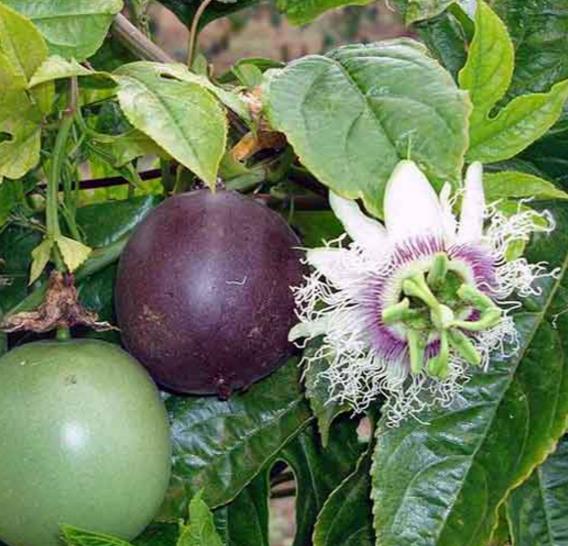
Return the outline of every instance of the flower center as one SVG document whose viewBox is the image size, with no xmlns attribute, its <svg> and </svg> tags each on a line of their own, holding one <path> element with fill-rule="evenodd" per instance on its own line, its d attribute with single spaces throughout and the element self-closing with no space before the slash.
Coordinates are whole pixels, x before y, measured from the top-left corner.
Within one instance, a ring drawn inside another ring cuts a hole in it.
<svg viewBox="0 0 568 546">
<path fill-rule="evenodd" d="M 479 332 L 496 326 L 501 320 L 502 312 L 491 299 L 472 284 L 464 281 L 463 277 L 451 268 L 451 263 L 446 253 L 439 253 L 435 257 L 429 270 L 425 273 L 413 273 L 402 281 L 402 290 L 399 302 L 383 310 L 382 319 L 386 325 L 400 324 L 404 326 L 408 344 L 411 373 L 420 374 L 424 368 L 429 375 L 443 379 L 447 377 L 450 371 L 449 364 L 450 349 L 455 350 L 463 360 L 472 365 L 480 365 L 481 357 L 467 332 Z M 428 342 L 434 336 L 440 340 L 440 349 L 438 354 L 425 362 L 425 352 Z M 472 309 L 478 310 L 479 317 L 475 320 L 463 320 L 459 318 Z"/>
</svg>

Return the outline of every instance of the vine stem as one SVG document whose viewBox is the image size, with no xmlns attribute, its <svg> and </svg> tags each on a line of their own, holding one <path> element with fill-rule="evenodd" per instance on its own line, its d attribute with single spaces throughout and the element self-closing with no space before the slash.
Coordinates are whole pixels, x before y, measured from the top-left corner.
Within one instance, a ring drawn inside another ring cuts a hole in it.
<svg viewBox="0 0 568 546">
<path fill-rule="evenodd" d="M 213 0 L 203 0 L 199 7 L 196 11 L 195 16 L 193 17 L 188 44 L 188 48 L 187 63 L 189 69 L 191 69 L 193 65 L 195 55 L 196 45 L 198 34 L 199 23 L 207 7 L 211 4 Z"/>
<path fill-rule="evenodd" d="M 176 61 L 146 36 L 123 15 L 119 13 L 114 19 L 111 31 L 114 37 L 120 42 L 130 51 L 140 58 L 146 60 L 158 62 L 174 62 Z"/>
<path fill-rule="evenodd" d="M 47 179 L 46 210 L 46 237 L 52 244 L 52 257 L 57 270 L 62 271 L 66 269 L 63 259 L 54 243 L 61 234 L 58 209 L 59 203 L 58 193 L 61 174 L 66 155 L 67 145 L 73 124 L 78 101 L 78 83 L 76 77 L 72 77 L 70 81 L 68 108 L 63 112 L 62 120 L 56 138 Z M 58 328 L 56 335 L 58 340 L 69 339 L 69 328 Z"/>
</svg>

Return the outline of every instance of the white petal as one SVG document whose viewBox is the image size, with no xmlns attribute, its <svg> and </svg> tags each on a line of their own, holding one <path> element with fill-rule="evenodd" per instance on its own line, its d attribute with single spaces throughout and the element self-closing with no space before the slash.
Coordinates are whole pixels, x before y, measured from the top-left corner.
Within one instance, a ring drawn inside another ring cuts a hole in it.
<svg viewBox="0 0 568 546">
<path fill-rule="evenodd" d="M 467 171 L 465 181 L 465 192 L 463 200 L 458 233 L 458 243 L 477 242 L 481 240 L 483 229 L 485 202 L 482 177 L 483 177 L 483 168 L 481 162 L 476 162 L 471 164 Z"/>
<path fill-rule="evenodd" d="M 363 213 L 356 202 L 352 200 L 345 199 L 330 191 L 329 199 L 332 210 L 343 225 L 347 233 L 354 242 L 376 254 L 381 255 L 385 253 L 387 240 L 387 236 L 385 228 L 377 221 L 370 218 Z"/>
<path fill-rule="evenodd" d="M 456 238 L 457 222 L 452 210 L 451 197 L 451 192 L 452 188 L 450 183 L 445 183 L 439 197 L 442 210 L 442 216 L 444 235 L 445 239 L 448 244 L 453 244 Z"/>
<path fill-rule="evenodd" d="M 308 322 L 300 322 L 291 329 L 288 335 L 288 341 L 293 342 L 303 338 L 313 338 L 325 334 L 328 328 L 329 320 L 326 316 L 319 319 Z"/>
<path fill-rule="evenodd" d="M 345 269 L 343 260 L 347 259 L 348 252 L 346 249 L 334 248 L 316 248 L 308 250 L 306 256 L 307 262 L 330 281 L 336 285 L 340 285 L 345 278 Z"/>
<path fill-rule="evenodd" d="M 443 216 L 439 198 L 428 180 L 413 161 L 403 160 L 395 168 L 387 184 L 384 203 L 385 213 L 385 219 L 389 240 L 395 244 L 420 236 L 433 236 L 441 239 L 443 235 Z"/>
</svg>

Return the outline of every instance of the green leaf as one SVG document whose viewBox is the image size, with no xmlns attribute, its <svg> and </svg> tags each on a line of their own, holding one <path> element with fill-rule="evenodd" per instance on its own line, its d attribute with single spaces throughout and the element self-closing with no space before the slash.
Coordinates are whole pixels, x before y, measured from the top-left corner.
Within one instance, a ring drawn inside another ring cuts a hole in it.
<svg viewBox="0 0 568 546">
<path fill-rule="evenodd" d="M 370 3 L 374 0 L 277 0 L 276 4 L 279 10 L 283 12 L 292 23 L 296 25 L 303 25 L 312 21 L 327 11 L 332 9 L 350 5 L 365 5 Z"/>
<path fill-rule="evenodd" d="M 498 510 L 512 489 L 528 477 L 553 449 L 565 429 L 568 412 L 568 335 L 568 315 L 562 313 L 568 306 L 568 205 L 557 202 L 547 206 L 559 224 L 552 234 L 535 236 L 526 256 L 531 263 L 547 261 L 550 268 L 560 267 L 558 278 L 549 278 L 541 282 L 542 293 L 526 301 L 526 310 L 514 313 L 519 339 L 518 350 L 508 357 L 491 359 L 487 372 L 480 370 L 474 374 L 450 408 L 437 408 L 406 421 L 398 428 L 378 427 L 372 474 L 374 522 L 378 543 L 382 546 L 455 546 L 467 538 L 469 546 L 486 546 L 497 523 Z"/>
<path fill-rule="evenodd" d="M 41 275 L 50 259 L 53 246 L 53 240 L 49 239 L 46 239 L 36 247 L 31 253 L 32 259 L 29 284 L 34 283 L 39 277 Z"/>
<path fill-rule="evenodd" d="M 395 4 L 403 15 L 406 24 L 409 25 L 418 21 L 432 18 L 443 12 L 446 8 L 452 4 L 456 0 L 395 0 Z"/>
<path fill-rule="evenodd" d="M 306 396 L 310 404 L 310 407 L 317 420 L 318 429 L 321 436 L 323 446 L 327 447 L 329 439 L 330 428 L 334 420 L 340 415 L 351 411 L 351 408 L 346 404 L 341 404 L 337 402 L 330 402 L 329 382 L 326 378 L 319 375 L 328 368 L 328 362 L 322 358 L 312 360 L 304 373 L 304 379 L 306 390 Z M 309 343 L 304 352 L 305 358 L 313 358 L 321 345 L 321 341 L 318 339 Z"/>
<path fill-rule="evenodd" d="M 494 105 L 504 96 L 510 84 L 514 67 L 514 48 L 506 27 L 499 17 L 490 9 L 486 3 L 480 0 L 477 5 L 474 36 L 470 46 L 467 61 L 459 75 L 460 87 L 468 90 L 474 108 L 471 115 L 472 123 L 483 123 Z"/>
<path fill-rule="evenodd" d="M 555 122 L 561 114 L 564 105 L 568 97 L 568 80 L 555 84 L 549 93 L 526 95 L 515 98 L 493 118 L 489 118 L 482 124 L 472 127 L 471 141 L 467 156 L 470 161 L 478 160 L 487 163 L 491 163 L 504 160 L 514 156 L 523 150 L 530 144 L 542 136 Z"/>
<path fill-rule="evenodd" d="M 486 200 L 490 202 L 502 199 L 511 199 L 533 198 L 538 200 L 561 199 L 568 199 L 568 194 L 558 188 L 550 182 L 536 176 L 522 172 L 510 171 L 502 171 L 495 173 L 485 173 L 483 179 Z"/>
<path fill-rule="evenodd" d="M 418 162 L 434 184 L 439 188 L 444 180 L 459 184 L 467 139 L 467 120 L 469 112 L 469 102 L 465 94 L 457 89 L 450 75 L 428 56 L 423 46 L 411 40 L 401 39 L 374 44 L 347 46 L 333 51 L 327 56 L 309 56 L 293 62 L 281 71 L 272 72 L 265 95 L 266 112 L 273 127 L 285 134 L 303 163 L 320 181 L 337 193 L 350 198 L 363 198 L 366 208 L 379 217 L 382 213 L 382 201 L 386 183 L 399 159 L 410 157 Z"/>
<path fill-rule="evenodd" d="M 314 546 L 374 546 L 375 542 L 372 524 L 372 514 L 369 500 L 371 487 L 370 471 L 371 463 L 370 453 L 366 452 L 359 461 L 356 470 L 345 479 L 331 494 L 327 499 L 317 519 L 314 531 L 313 540 Z"/>
<path fill-rule="evenodd" d="M 173 78 L 200 86 L 214 94 L 223 104 L 241 117 L 244 121 L 250 121 L 250 113 L 247 106 L 239 94 L 232 90 L 228 90 L 213 83 L 210 79 L 203 75 L 196 74 L 188 70 L 186 66 L 182 64 L 146 63 L 141 62 L 136 65 L 141 66 L 145 64 L 151 65 L 155 71 L 159 72 L 162 78 Z"/>
<path fill-rule="evenodd" d="M 61 528 L 64 541 L 69 546 L 131 546 L 130 543 L 118 538 L 108 535 L 91 532 L 67 525 L 62 525 Z"/>
<path fill-rule="evenodd" d="M 162 65 L 142 62 L 125 65 L 114 73 L 119 85 L 118 96 L 121 108 L 128 119 L 136 128 L 145 133 L 173 157 L 207 183 L 211 188 L 215 187 L 218 168 L 225 149 L 227 134 L 227 122 L 225 114 L 213 94 L 199 84 L 162 77 Z"/>
<path fill-rule="evenodd" d="M 0 97 L 0 140 L 0 178 L 5 177 L 15 179 L 22 177 L 39 162 L 42 112 L 32 101 L 25 90 L 26 84 L 25 80 L 22 76 L 15 72 L 13 66 L 5 55 L 0 52 L 0 81 L 3 91 Z"/>
<path fill-rule="evenodd" d="M 485 2 L 479 0 L 476 15 L 476 28 L 469 52 L 466 64 L 459 74 L 460 87 L 469 91 L 474 108 L 470 120 L 470 145 L 467 155 L 469 161 L 478 160 L 485 163 L 492 163 L 513 157 L 545 133 L 557 120 L 568 97 L 568 80 L 555 84 L 549 92 L 516 97 L 495 115 L 491 116 L 491 111 L 498 101 L 506 94 L 511 82 L 514 66 L 514 51 L 513 44 L 504 24 Z"/>
<path fill-rule="evenodd" d="M 21 181 L 6 180 L 2 181 L 0 177 L 0 231 L 8 219 L 12 211 L 15 207 L 23 202 L 25 197 L 23 189 L 23 185 Z"/>
<path fill-rule="evenodd" d="M 5 4 L 29 18 L 38 28 L 46 39 L 51 53 L 68 58 L 74 58 L 79 62 L 93 55 L 101 45 L 107 33 L 113 17 L 123 8 L 122 0 L 59 0 L 55 2 L 50 0 L 42 0 L 31 2 L 27 0 L 2 0 Z"/>
<path fill-rule="evenodd" d="M 442 65 L 451 73 L 455 80 L 457 80 L 457 75 L 466 62 L 467 56 L 465 38 L 465 33 L 462 23 L 462 19 L 458 18 L 450 9 L 434 19 L 422 21 L 415 26 L 420 37 L 425 44 L 432 55 L 439 60 Z"/>
<path fill-rule="evenodd" d="M 287 445 L 277 457 L 288 463 L 294 473 L 297 487 L 296 506 L 296 534 L 293 546 L 302 546 L 309 544 L 317 517 L 323 507 L 325 501 L 329 495 L 354 469 L 364 446 L 359 442 L 356 430 L 357 423 L 351 420 L 344 420 L 335 426 L 327 448 L 323 448 L 314 426 L 309 427 Z"/>
<path fill-rule="evenodd" d="M 568 542 L 568 439 L 564 438 L 559 444 L 555 452 L 541 465 L 537 468 L 526 482 L 513 491 L 507 503 L 507 510 L 514 546 L 565 546 Z"/>
<path fill-rule="evenodd" d="M 562 0 L 533 0 L 527 3 L 520 0 L 491 0 L 491 5 L 507 25 L 514 44 L 516 61 L 512 82 L 508 92 L 508 97 L 518 96 L 530 92 L 544 92 L 557 82 L 568 78 L 568 57 L 566 53 L 568 46 L 568 4 Z"/>
<path fill-rule="evenodd" d="M 568 110 L 565 109 L 564 116 L 544 137 L 540 139 L 523 152 L 521 158 L 537 168 L 549 178 L 559 183 L 566 189 L 568 189 Z"/>
<path fill-rule="evenodd" d="M 344 233 L 344 228 L 332 211 L 296 211 L 292 217 L 291 223 L 300 233 L 302 244 L 308 247 L 317 247 L 322 246 L 323 241 L 329 241 L 335 239 Z"/>
<path fill-rule="evenodd" d="M 86 68 L 73 59 L 68 60 L 58 55 L 52 55 L 46 59 L 37 69 L 33 74 L 28 85 L 31 88 L 44 83 L 59 79 L 73 77 L 73 76 L 90 78 L 92 86 L 99 88 L 112 87 L 116 85 L 109 73 L 97 72 Z"/>
<path fill-rule="evenodd" d="M 204 500 L 213 508 L 226 504 L 236 497 L 243 488 L 247 485 L 290 439 L 296 435 L 312 418 L 300 387 L 297 360 L 292 359 L 267 378 L 251 387 L 247 392 L 234 395 L 229 401 L 222 401 L 212 397 L 170 397 L 167 401 L 172 427 L 174 457 L 173 474 L 164 515 L 177 518 L 185 512 L 186 498 L 193 496 L 200 489 L 204 490 Z"/>
<path fill-rule="evenodd" d="M 215 511 L 215 520 L 217 529 L 225 546 L 242 546 L 246 545 L 263 546 L 270 546 L 269 539 L 269 514 L 268 499 L 270 494 L 268 472 L 261 472 L 231 503 Z"/>
<path fill-rule="evenodd" d="M 80 242 L 64 236 L 59 236 L 55 242 L 69 271 L 74 272 L 80 265 L 84 263 L 91 253 L 92 249 Z"/>
<path fill-rule="evenodd" d="M 47 56 L 47 46 L 41 34 L 29 20 L 13 10 L 0 3 L 0 52 L 4 54 L 10 62 L 15 74 L 27 81 Z"/>
<path fill-rule="evenodd" d="M 189 506 L 189 521 L 188 525 L 182 527 L 178 541 L 176 546 L 223 546 L 221 539 L 216 530 L 212 512 L 207 505 L 202 499 L 202 490 L 191 499 Z"/>
</svg>

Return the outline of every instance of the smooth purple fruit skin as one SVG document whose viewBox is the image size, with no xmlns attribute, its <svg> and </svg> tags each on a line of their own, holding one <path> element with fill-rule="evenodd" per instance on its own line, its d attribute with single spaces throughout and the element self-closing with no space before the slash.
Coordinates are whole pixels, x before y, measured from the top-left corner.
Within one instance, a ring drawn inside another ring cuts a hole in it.
<svg viewBox="0 0 568 546">
<path fill-rule="evenodd" d="M 244 388 L 275 370 L 293 350 L 287 338 L 289 331 L 296 321 L 292 287 L 301 284 L 303 272 L 299 239 L 280 216 L 265 206 L 235 192 L 221 191 L 214 193 L 206 189 L 169 198 L 152 212 L 135 231 L 120 259 L 115 299 L 118 321 L 126 348 L 142 362 L 161 386 L 175 392 L 227 396 L 235 390 Z"/>
</svg>

